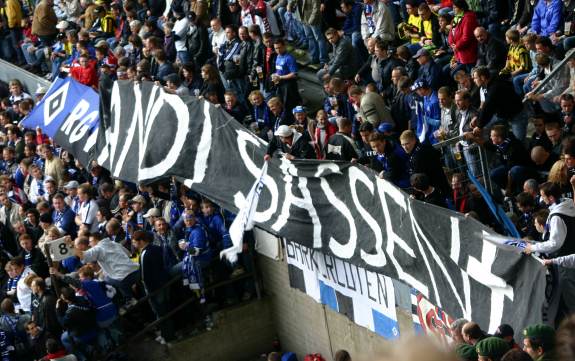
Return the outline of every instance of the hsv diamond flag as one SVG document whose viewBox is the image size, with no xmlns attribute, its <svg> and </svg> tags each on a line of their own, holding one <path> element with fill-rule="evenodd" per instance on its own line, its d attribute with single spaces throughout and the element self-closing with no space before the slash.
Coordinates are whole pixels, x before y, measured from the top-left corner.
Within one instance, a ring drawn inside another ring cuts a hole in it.
<svg viewBox="0 0 575 361">
<path fill-rule="evenodd" d="M 292 161 L 276 158 L 270 162 L 253 219 L 258 226 L 299 245 L 310 253 L 319 252 L 351 265 L 407 283 L 433 304 L 455 319 L 461 317 L 476 320 L 483 328 L 493 331 L 500 323 L 511 323 L 516 329 L 541 321 L 540 310 L 544 300 L 545 277 L 543 267 L 531 258 L 502 249 L 484 239 L 484 233 L 494 233 L 474 220 L 448 210 L 412 200 L 393 185 L 381 179 L 372 171 L 362 166 L 324 161 Z M 116 82 L 110 94 L 102 94 L 101 121 L 97 144 L 91 151 L 95 159 L 115 176 L 126 181 L 149 181 L 175 175 L 188 186 L 226 208 L 236 212 L 243 207 L 249 191 L 260 176 L 266 147 L 265 143 L 219 108 L 198 99 L 167 94 L 152 83 Z M 341 305 L 351 305 L 342 298 Z"/>
<path fill-rule="evenodd" d="M 59 145 L 74 155 L 83 164 L 87 165 L 90 158 L 89 152 L 95 144 L 99 122 L 99 96 L 93 89 L 79 83 L 69 76 L 64 79 L 58 78 L 53 83 L 43 98 L 23 121 L 24 127 L 33 129 L 39 127 Z"/>
</svg>

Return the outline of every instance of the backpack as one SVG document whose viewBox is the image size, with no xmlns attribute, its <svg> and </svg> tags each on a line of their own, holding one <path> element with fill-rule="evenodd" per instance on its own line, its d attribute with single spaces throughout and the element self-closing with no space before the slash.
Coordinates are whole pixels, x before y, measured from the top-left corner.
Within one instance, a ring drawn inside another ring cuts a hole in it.
<svg viewBox="0 0 575 361">
<path fill-rule="evenodd" d="M 313 354 L 309 354 L 305 356 L 303 361 L 326 361 L 322 356 L 321 354 L 317 353 Z"/>
</svg>

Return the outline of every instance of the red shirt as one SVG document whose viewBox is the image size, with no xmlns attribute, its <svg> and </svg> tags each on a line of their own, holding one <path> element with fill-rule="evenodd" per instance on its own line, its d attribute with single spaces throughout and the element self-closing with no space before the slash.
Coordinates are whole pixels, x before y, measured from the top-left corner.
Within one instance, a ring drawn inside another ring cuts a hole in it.
<svg viewBox="0 0 575 361">
<path fill-rule="evenodd" d="M 89 62 L 87 67 L 83 67 L 77 63 L 74 63 L 70 69 L 70 75 L 76 80 L 82 84 L 92 87 L 97 89 L 98 85 L 98 76 L 96 66 L 96 61 L 91 59 Z"/>
</svg>

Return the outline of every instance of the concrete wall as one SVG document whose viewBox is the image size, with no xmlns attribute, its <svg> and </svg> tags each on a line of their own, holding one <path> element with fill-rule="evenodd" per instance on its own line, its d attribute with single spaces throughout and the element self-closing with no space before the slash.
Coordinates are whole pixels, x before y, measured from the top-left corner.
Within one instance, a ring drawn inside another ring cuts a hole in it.
<svg viewBox="0 0 575 361">
<path fill-rule="evenodd" d="M 302 361 L 304 354 L 320 352 L 327 361 L 332 360 L 336 351 L 341 348 L 348 350 L 355 359 L 368 358 L 375 354 L 384 354 L 390 345 L 388 341 L 369 330 L 354 323 L 345 316 L 333 311 L 328 307 L 317 303 L 310 297 L 298 290 L 289 287 L 288 268 L 286 261 L 274 261 L 264 257 L 258 257 L 258 264 L 263 277 L 265 295 L 269 299 L 273 320 L 283 349 L 295 352 Z M 401 335 L 405 336 L 413 333 L 413 326 L 410 314 L 398 309 L 398 317 Z"/>
<path fill-rule="evenodd" d="M 368 359 L 375 354 L 385 354 L 391 343 L 365 328 L 356 325 L 346 317 L 316 302 L 305 294 L 289 286 L 288 267 L 286 261 L 276 261 L 261 255 L 256 259 L 263 279 L 264 296 L 262 300 L 221 311 L 214 315 L 215 329 L 177 343 L 163 354 L 151 356 L 152 351 L 145 351 L 146 357 L 140 361 L 169 359 L 175 361 L 199 360 L 212 361 L 242 361 L 255 360 L 261 353 L 270 351 L 274 339 L 278 336 L 283 350 L 295 352 L 300 360 L 308 353 L 321 353 L 326 360 L 330 361 L 337 350 L 343 348 L 349 351 L 355 360 Z M 411 315 L 398 309 L 401 336 L 411 334 L 413 329 Z"/>
<path fill-rule="evenodd" d="M 7 83 L 13 79 L 19 79 L 22 83 L 29 94 L 33 95 L 39 86 L 43 86 L 47 88 L 50 86 L 50 82 L 40 77 L 10 63 L 0 59 L 0 80 L 1 80 Z"/>
</svg>

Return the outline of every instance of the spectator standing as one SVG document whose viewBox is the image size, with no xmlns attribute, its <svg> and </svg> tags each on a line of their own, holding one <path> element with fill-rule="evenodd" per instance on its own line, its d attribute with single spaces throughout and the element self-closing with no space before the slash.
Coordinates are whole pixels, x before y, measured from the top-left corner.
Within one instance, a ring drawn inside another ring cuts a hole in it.
<svg viewBox="0 0 575 361">
<path fill-rule="evenodd" d="M 32 34 L 37 35 L 42 45 L 47 46 L 51 46 L 58 32 L 56 27 L 58 20 L 53 8 L 54 4 L 53 0 L 42 0 L 35 6 L 32 24 Z"/>
<path fill-rule="evenodd" d="M 323 4 L 320 0 L 303 0 L 301 8 L 301 17 L 305 35 L 307 39 L 311 59 L 310 64 L 318 64 L 318 62 L 322 68 L 329 60 L 328 55 L 328 45 L 323 33 L 322 32 L 322 14 L 320 9 Z"/>
<path fill-rule="evenodd" d="M 443 195 L 448 195 L 450 190 L 448 182 L 443 170 L 439 152 L 430 145 L 428 144 L 423 144 L 418 141 L 414 132 L 410 130 L 406 130 L 401 134 L 400 139 L 401 145 L 407 155 L 406 166 L 410 175 L 417 173 L 424 173 L 429 177 L 431 185 L 441 191 Z"/>
<path fill-rule="evenodd" d="M 412 86 L 410 90 L 417 93 L 417 94 L 422 100 L 422 109 L 417 115 L 416 134 L 420 142 L 434 144 L 439 140 L 435 138 L 434 134 L 439 128 L 441 124 L 441 111 L 439 102 L 437 92 L 433 90 L 425 80 L 417 80 Z"/>
<path fill-rule="evenodd" d="M 277 91 L 277 95 L 281 100 L 285 109 L 292 109 L 296 106 L 301 104 L 301 98 L 299 92 L 297 81 L 297 65 L 295 59 L 291 54 L 287 53 L 286 45 L 284 39 L 277 39 L 274 44 L 274 48 L 277 55 L 275 62 L 275 73 L 271 74 L 271 81 L 275 84 Z"/>
<path fill-rule="evenodd" d="M 521 98 L 513 91 L 513 87 L 510 82 L 499 79 L 491 74 L 490 70 L 486 66 L 481 66 L 474 69 L 472 74 L 474 82 L 481 90 L 480 94 L 482 100 L 482 104 L 477 121 L 472 124 L 475 133 L 479 135 L 480 129 L 490 124 L 503 123 L 511 125 L 512 132 L 518 140 L 522 141 L 525 139 L 527 127 L 527 120 L 524 112 Z"/>
<path fill-rule="evenodd" d="M 302 134 L 298 132 L 294 129 L 286 125 L 280 125 L 274 133 L 274 137 L 269 144 L 264 159 L 269 161 L 276 151 L 280 150 L 288 160 L 299 159 L 316 159 L 314 149 L 311 145 L 310 140 L 306 133 Z"/>
<path fill-rule="evenodd" d="M 387 180 L 399 187 L 405 189 L 410 186 L 408 171 L 406 165 L 406 160 L 407 156 L 400 146 L 390 138 L 378 132 L 374 132 L 369 137 L 369 144 L 374 153 L 371 157 L 370 168 L 371 168 L 378 173 L 379 177 Z"/>
<path fill-rule="evenodd" d="M 373 92 L 365 93 L 359 86 L 351 86 L 348 90 L 349 99 L 357 110 L 358 116 L 361 120 L 361 122 L 368 122 L 372 123 L 375 129 L 381 123 L 389 123 L 394 125 L 393 119 L 391 117 L 390 112 L 386 105 L 384 99 L 378 94 Z"/>
<path fill-rule="evenodd" d="M 360 153 L 355 142 L 351 137 L 352 129 L 352 123 L 349 119 L 342 117 L 338 117 L 337 120 L 338 132 L 331 136 L 327 145 L 327 150 L 326 159 L 331 160 L 335 160 L 351 162 L 357 161 Z"/>
<path fill-rule="evenodd" d="M 143 283 L 146 294 L 153 294 L 150 298 L 150 304 L 158 320 L 163 317 L 170 311 L 169 296 L 169 288 L 162 288 L 169 280 L 166 266 L 164 262 L 164 256 L 161 248 L 152 244 L 153 236 L 149 233 L 141 231 L 136 231 L 133 236 L 132 241 L 133 246 L 140 251 L 139 265 Z M 161 335 L 157 340 L 163 344 L 174 340 L 174 333 L 171 319 L 163 321 L 160 325 Z"/>
<path fill-rule="evenodd" d="M 547 182 L 540 186 L 540 191 L 541 199 L 549 208 L 550 212 L 547 222 L 546 230 L 543 236 L 543 242 L 528 244 L 523 252 L 528 254 L 535 252 L 544 253 L 556 257 L 564 256 L 575 253 L 575 248 L 572 242 L 568 242 L 575 237 L 575 205 L 572 199 L 562 199 L 562 193 L 560 187 L 554 183 Z M 548 312 L 550 316 L 549 322 L 555 322 L 555 315 L 568 314 L 572 313 L 575 302 L 575 269 L 554 266 L 554 270 L 558 277 L 557 284 L 549 301 Z"/>
</svg>

